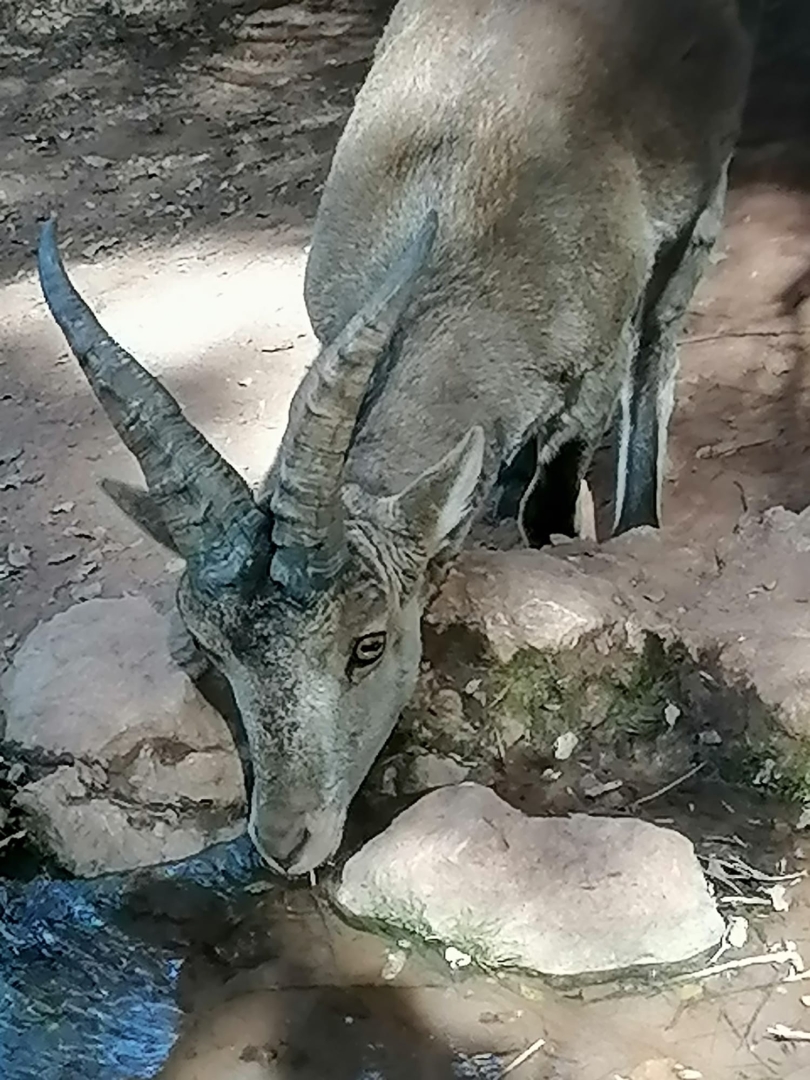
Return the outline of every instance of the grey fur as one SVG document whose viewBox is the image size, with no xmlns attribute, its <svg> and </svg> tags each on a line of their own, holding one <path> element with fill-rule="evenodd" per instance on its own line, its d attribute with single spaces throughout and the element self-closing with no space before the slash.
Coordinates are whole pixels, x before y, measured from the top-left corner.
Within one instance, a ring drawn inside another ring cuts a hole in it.
<svg viewBox="0 0 810 1080">
<path fill-rule="evenodd" d="M 751 39 L 734 0 L 399 0 L 336 152 L 318 214 L 304 288 L 310 317 L 323 348 L 293 400 L 282 450 L 256 498 L 277 545 L 270 577 L 247 593 L 204 590 L 193 572 L 181 581 L 177 600 L 188 628 L 229 677 L 242 713 L 255 773 L 249 832 L 268 861 L 294 874 L 309 871 L 334 854 L 348 806 L 414 689 L 421 651 L 420 626 L 432 566 L 456 552 L 474 521 L 493 509 L 502 471 L 531 439 L 538 445 L 537 476 L 566 448 L 576 444 L 574 490 L 618 406 L 622 433 L 616 504 L 619 528 L 658 519 L 664 451 L 674 376 L 676 334 L 720 218 L 725 171 L 736 137 L 750 62 Z M 358 364 L 346 360 L 357 326 L 371 327 L 398 273 L 411 290 Z M 439 222 L 429 259 L 408 271 L 408 251 L 433 213 Z M 306 410 L 334 420 L 316 432 L 306 453 L 299 453 Z M 374 662 L 359 665 L 378 645 L 383 631 L 387 642 Z"/>
</svg>

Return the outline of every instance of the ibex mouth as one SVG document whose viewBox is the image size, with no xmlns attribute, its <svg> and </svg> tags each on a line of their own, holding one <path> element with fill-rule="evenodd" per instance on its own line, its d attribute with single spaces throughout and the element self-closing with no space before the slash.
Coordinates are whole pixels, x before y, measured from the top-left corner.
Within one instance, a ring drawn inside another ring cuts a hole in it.
<svg viewBox="0 0 810 1080">
<path fill-rule="evenodd" d="M 298 822 L 294 828 L 292 842 L 286 837 L 281 842 L 277 839 L 269 843 L 255 817 L 252 813 L 248 826 L 248 835 L 262 859 L 270 868 L 280 875 L 291 878 L 309 874 L 332 859 L 339 849 L 345 827 L 346 811 L 334 809 L 304 816 L 305 824 Z"/>
</svg>

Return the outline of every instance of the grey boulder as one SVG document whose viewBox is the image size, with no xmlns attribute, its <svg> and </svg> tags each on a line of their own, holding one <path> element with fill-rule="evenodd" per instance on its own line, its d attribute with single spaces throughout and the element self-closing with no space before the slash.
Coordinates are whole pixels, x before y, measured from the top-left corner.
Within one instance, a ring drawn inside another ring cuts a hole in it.
<svg viewBox="0 0 810 1080">
<path fill-rule="evenodd" d="M 429 793 L 398 817 L 387 830 L 366 845 L 346 863 L 336 899 L 354 917 L 378 921 L 458 949 L 486 967 L 515 967 L 552 976 L 605 975 L 639 967 L 681 964 L 719 944 L 725 925 L 715 906 L 690 841 L 677 832 L 634 819 L 576 815 L 566 818 L 532 818 L 511 807 L 486 787 L 467 783 Z"/>
</svg>

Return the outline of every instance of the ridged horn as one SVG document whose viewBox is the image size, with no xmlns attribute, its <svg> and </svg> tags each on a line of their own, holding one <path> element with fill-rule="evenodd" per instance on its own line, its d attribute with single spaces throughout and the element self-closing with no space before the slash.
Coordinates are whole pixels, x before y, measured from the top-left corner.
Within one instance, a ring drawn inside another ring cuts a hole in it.
<svg viewBox="0 0 810 1080">
<path fill-rule="evenodd" d="M 43 227 L 38 250 L 38 269 L 42 290 L 49 308 L 111 423 L 140 464 L 150 495 L 158 507 L 168 533 L 196 582 L 212 590 L 252 581 L 269 559 L 269 521 L 255 504 L 248 485 L 184 416 L 173 396 L 106 332 L 67 277 L 58 249 L 54 218 Z"/>
<path fill-rule="evenodd" d="M 404 253 L 379 288 L 331 344 L 323 348 L 294 395 L 289 420 L 274 466 L 274 480 L 270 503 L 274 523 L 272 536 L 275 549 L 271 569 L 273 578 L 293 592 L 322 588 L 339 572 L 345 555 L 345 546 L 341 494 L 342 476 L 356 421 L 373 370 L 386 349 L 411 294 L 415 278 L 428 259 L 439 223 L 435 211 L 431 211 Z"/>
</svg>

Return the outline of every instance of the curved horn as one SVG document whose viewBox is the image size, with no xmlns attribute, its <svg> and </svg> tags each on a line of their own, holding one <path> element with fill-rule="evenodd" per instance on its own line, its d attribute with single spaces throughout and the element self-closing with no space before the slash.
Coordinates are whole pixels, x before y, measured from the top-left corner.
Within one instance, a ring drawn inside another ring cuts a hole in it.
<svg viewBox="0 0 810 1080">
<path fill-rule="evenodd" d="M 172 395 L 129 354 L 108 335 L 68 279 L 57 246 L 54 218 L 43 227 L 38 250 L 38 269 L 42 290 L 49 308 L 113 426 L 139 462 L 150 493 L 160 511 L 170 537 L 197 581 L 213 589 L 251 579 L 262 561 L 266 564 L 269 553 L 268 520 L 255 504 L 248 485 L 187 419 Z"/>
<path fill-rule="evenodd" d="M 357 416 L 376 363 L 384 353 L 412 291 L 414 281 L 432 249 L 439 219 L 432 210 L 405 252 L 379 288 L 330 345 L 324 348 L 311 366 L 294 397 L 287 426 L 276 458 L 270 503 L 274 524 L 272 537 L 276 549 L 271 568 L 272 577 L 293 591 L 322 587 L 340 571 L 345 551 L 340 490 L 345 459 L 350 447 Z"/>
</svg>

